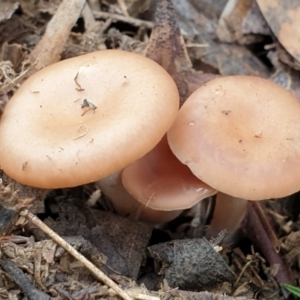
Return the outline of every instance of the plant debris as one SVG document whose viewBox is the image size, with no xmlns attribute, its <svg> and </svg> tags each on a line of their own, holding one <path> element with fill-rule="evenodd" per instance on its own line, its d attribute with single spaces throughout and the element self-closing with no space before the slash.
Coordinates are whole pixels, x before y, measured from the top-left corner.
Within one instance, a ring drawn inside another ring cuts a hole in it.
<svg viewBox="0 0 300 300">
<path fill-rule="evenodd" d="M 202 239 L 194 239 L 176 240 L 169 242 L 156 245 L 149 247 L 150 253 L 158 265 L 161 265 L 161 269 L 156 271 L 163 276 L 171 287 L 179 287 L 180 289 L 193 290 L 205 289 L 218 283 L 227 281 L 231 283 L 236 277 L 222 258 L 209 243 L 205 238 Z"/>
</svg>

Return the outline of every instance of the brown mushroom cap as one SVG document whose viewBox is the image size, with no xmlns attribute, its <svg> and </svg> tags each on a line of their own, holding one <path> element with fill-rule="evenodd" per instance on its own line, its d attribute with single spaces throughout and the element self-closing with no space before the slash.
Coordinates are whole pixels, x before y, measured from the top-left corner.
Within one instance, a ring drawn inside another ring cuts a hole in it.
<svg viewBox="0 0 300 300">
<path fill-rule="evenodd" d="M 24 184 L 42 188 L 70 187 L 98 180 L 122 168 L 144 155 L 156 145 L 174 121 L 178 110 L 179 98 L 175 83 L 165 70 L 152 60 L 137 54 L 115 50 L 105 50 L 91 53 L 59 62 L 43 69 L 32 76 L 19 88 L 6 107 L 0 123 L 0 166 L 12 178 Z M 96 107 L 89 109 L 82 106 L 84 99 Z"/>
<path fill-rule="evenodd" d="M 176 120 L 168 133 L 170 147 L 179 160 L 188 166 L 196 176 L 217 190 L 232 196 L 253 200 L 283 197 L 298 191 L 300 186 L 300 103 L 291 93 L 272 82 L 261 78 L 242 76 L 231 76 L 214 79 L 202 86 L 191 95 L 181 108 Z"/>
<path fill-rule="evenodd" d="M 155 210 L 166 211 L 170 211 L 186 209 L 191 207 L 201 200 L 215 194 L 217 192 L 199 179 L 190 171 L 188 167 L 183 164 L 177 159 L 169 148 L 166 135 L 156 146 L 143 157 L 124 168 L 121 174 L 122 182 L 125 188 L 134 198 L 145 206 Z"/>
</svg>

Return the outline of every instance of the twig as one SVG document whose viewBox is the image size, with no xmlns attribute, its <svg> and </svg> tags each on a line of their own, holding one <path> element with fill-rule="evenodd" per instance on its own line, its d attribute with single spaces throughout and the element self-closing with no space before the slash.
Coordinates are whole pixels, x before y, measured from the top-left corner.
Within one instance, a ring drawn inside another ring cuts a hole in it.
<svg viewBox="0 0 300 300">
<path fill-rule="evenodd" d="M 49 300 L 50 296 L 43 292 L 35 288 L 30 282 L 28 278 L 11 260 L 7 259 L 6 260 L 2 259 L 0 261 L 0 265 L 3 269 L 5 271 L 10 275 L 17 285 L 18 285 L 29 300 L 37 300 L 35 299 L 44 300 Z"/>
<path fill-rule="evenodd" d="M 281 242 L 280 241 L 277 237 L 275 232 L 268 219 L 268 216 L 266 216 L 266 213 L 261 205 L 256 202 L 252 204 L 252 208 L 255 210 L 256 214 L 259 219 L 261 224 L 264 228 L 265 231 L 268 236 L 268 237 L 276 252 L 279 253 L 280 249 Z"/>
<path fill-rule="evenodd" d="M 154 26 L 153 22 L 146 21 L 138 19 L 131 17 L 126 17 L 118 14 L 114 14 L 100 11 L 93 11 L 95 18 L 112 19 L 118 21 L 124 22 L 132 25 L 137 27 L 144 26 L 151 29 L 151 28 L 155 27 Z"/>
<path fill-rule="evenodd" d="M 105 274 L 94 265 L 81 254 L 76 250 L 62 238 L 51 229 L 34 215 L 27 210 L 25 210 L 20 214 L 26 218 L 45 233 L 59 245 L 72 255 L 73 257 L 77 259 L 97 278 L 109 287 L 113 289 L 119 296 L 125 300 L 132 300 L 132 298 L 124 291 L 113 281 Z"/>
<path fill-rule="evenodd" d="M 265 229 L 265 228 L 261 222 L 262 215 L 259 217 L 257 213 L 258 209 L 253 207 L 261 205 L 257 202 L 249 201 L 248 206 L 248 214 L 246 226 L 246 231 L 247 235 L 251 240 L 254 245 L 260 250 L 264 257 L 268 262 L 271 267 L 274 263 L 279 265 L 279 269 L 275 277 L 279 283 L 283 283 L 294 284 L 294 279 L 291 271 L 288 265 L 280 253 L 277 252 Z M 263 209 L 259 209 L 260 213 L 265 215 L 266 221 L 268 218 Z"/>
<path fill-rule="evenodd" d="M 146 295 L 142 294 L 138 294 L 135 298 L 138 300 L 160 300 L 160 298 L 155 296 Z"/>
<path fill-rule="evenodd" d="M 96 27 L 97 23 L 95 19 L 91 8 L 89 4 L 87 3 L 86 3 L 82 11 L 82 16 L 84 20 L 84 24 L 86 31 L 90 31 L 94 29 Z"/>
<path fill-rule="evenodd" d="M 71 29 L 76 23 L 79 17 L 86 2 L 85 0 L 64 0 L 60 5 L 57 11 L 48 24 L 44 35 L 31 53 L 29 57 L 29 62 L 36 62 L 35 70 L 38 70 L 44 67 L 60 60 L 60 56 L 65 46 L 65 44 L 70 34 Z"/>
<path fill-rule="evenodd" d="M 121 10 L 124 16 L 129 17 L 129 15 L 127 11 L 127 7 L 124 1 L 125 0 L 118 0 L 118 3 Z"/>
<path fill-rule="evenodd" d="M 234 287 L 236 287 L 241 278 L 245 271 L 251 263 L 256 262 L 253 260 L 246 263 L 246 264 L 241 271 L 239 275 L 234 284 Z"/>
</svg>

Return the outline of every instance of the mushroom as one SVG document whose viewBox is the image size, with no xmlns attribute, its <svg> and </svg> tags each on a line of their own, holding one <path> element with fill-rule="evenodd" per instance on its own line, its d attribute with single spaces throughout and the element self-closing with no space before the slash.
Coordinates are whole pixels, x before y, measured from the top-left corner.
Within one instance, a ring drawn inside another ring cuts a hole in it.
<svg viewBox="0 0 300 300">
<path fill-rule="evenodd" d="M 101 180 L 98 184 L 103 192 L 108 194 L 117 211 L 125 213 L 134 218 L 148 222 L 157 223 L 161 223 L 169 221 L 178 216 L 183 210 L 191 207 L 199 201 L 210 196 L 215 194 L 217 191 L 213 189 L 193 175 L 191 171 L 177 159 L 169 148 L 166 136 L 156 146 L 143 157 L 124 168 L 119 176 L 116 176 L 115 181 L 111 186 L 111 191 L 106 188 L 108 180 Z M 123 195 L 113 195 L 115 192 L 122 190 Z M 121 197 L 126 197 L 126 201 L 119 201 Z M 131 197 L 131 201 L 129 201 L 128 197 Z"/>
<path fill-rule="evenodd" d="M 23 184 L 43 188 L 52 188 L 71 187 L 95 181 L 121 169 L 144 155 L 157 144 L 175 119 L 179 105 L 179 96 L 175 83 L 168 73 L 154 61 L 137 54 L 116 50 L 103 50 L 62 61 L 47 67 L 31 76 L 18 90 L 6 106 L 0 122 L 0 166 L 8 176 Z"/>
<path fill-rule="evenodd" d="M 246 76 L 230 76 L 215 79 L 205 84 L 199 88 L 189 97 L 180 110 L 174 123 L 168 132 L 168 139 L 171 149 L 175 155 L 182 163 L 187 165 L 196 176 L 215 189 L 233 197 L 249 200 L 259 200 L 284 197 L 300 190 L 300 168 L 296 167 L 300 164 L 300 103 L 291 93 L 272 82 L 262 78 Z"/>
<path fill-rule="evenodd" d="M 112 205 L 114 210 L 117 214 L 134 220 L 141 221 L 148 223 L 156 224 L 163 223 L 167 222 L 175 218 L 180 214 L 182 210 L 173 210 L 169 211 L 157 210 L 151 208 L 146 204 L 141 203 L 132 196 L 128 192 L 124 187 L 122 183 L 121 175 L 121 171 L 118 171 L 104 178 L 99 180 L 95 183 L 97 187 L 99 187 L 102 193 L 108 198 Z"/>
</svg>

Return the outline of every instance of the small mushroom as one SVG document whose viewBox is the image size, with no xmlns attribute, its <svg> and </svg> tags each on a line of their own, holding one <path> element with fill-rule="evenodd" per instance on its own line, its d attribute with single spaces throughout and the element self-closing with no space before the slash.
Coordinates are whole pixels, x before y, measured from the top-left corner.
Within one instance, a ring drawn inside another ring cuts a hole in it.
<svg viewBox="0 0 300 300">
<path fill-rule="evenodd" d="M 160 142 L 150 151 L 144 156 L 138 160 L 127 166 L 121 171 L 100 180 L 96 183 L 101 190 L 111 201 L 117 213 L 134 219 L 150 223 L 165 223 L 177 217 L 183 210 L 191 207 L 199 201 L 212 195 L 217 192 L 192 174 L 188 167 L 180 163 L 169 148 L 166 136 L 164 136 Z"/>
<path fill-rule="evenodd" d="M 300 190 L 300 168 L 296 167 L 300 164 L 300 103 L 290 92 L 268 80 L 256 77 L 244 76 L 230 76 L 228 77 L 221 77 L 208 82 L 199 88 L 189 97 L 180 110 L 174 123 L 168 132 L 168 139 L 171 150 L 182 163 L 187 165 L 196 176 L 215 189 L 233 197 L 249 200 L 260 200 L 284 197 Z M 219 209 L 220 214 L 226 214 L 226 212 Z M 231 216 L 227 214 L 226 218 L 230 221 Z M 230 212 L 230 207 L 226 209 Z"/>
<path fill-rule="evenodd" d="M 119 215 L 135 220 L 142 221 L 148 223 L 156 224 L 163 223 L 167 222 L 175 218 L 180 214 L 182 210 L 178 210 L 166 211 L 151 209 L 147 204 L 143 204 L 135 199 L 124 187 L 122 183 L 121 175 L 121 171 L 119 171 L 99 180 L 95 183 L 100 189 L 103 194 L 109 199 L 112 204 L 114 211 Z"/>
<path fill-rule="evenodd" d="M 184 165 L 177 159 L 169 148 L 166 136 L 164 136 L 157 146 L 141 158 L 124 168 L 121 174 L 122 182 L 127 192 L 140 202 L 145 209 L 149 208 L 153 210 L 160 211 L 171 212 L 171 216 L 177 215 L 184 209 L 190 208 L 199 201 L 213 195 L 218 192 L 194 176 L 187 166 Z M 176 210 L 178 213 L 173 214 Z"/>
<path fill-rule="evenodd" d="M 0 165 L 6 174 L 23 184 L 42 188 L 50 188 L 71 187 L 95 181 L 121 169 L 144 155 L 157 144 L 175 119 L 179 105 L 179 97 L 175 83 L 168 73 L 154 61 L 137 54 L 116 50 L 104 50 L 65 60 L 47 67 L 31 76 L 18 90 L 6 106 L 0 122 Z"/>
</svg>

